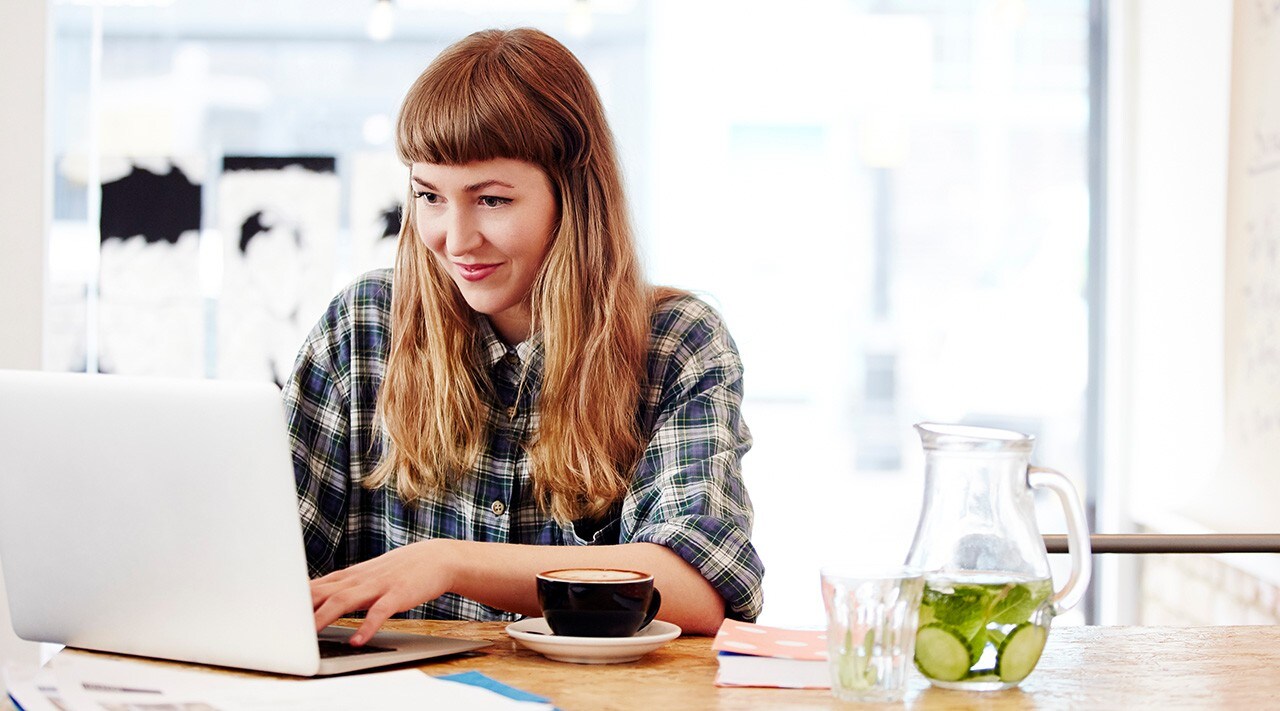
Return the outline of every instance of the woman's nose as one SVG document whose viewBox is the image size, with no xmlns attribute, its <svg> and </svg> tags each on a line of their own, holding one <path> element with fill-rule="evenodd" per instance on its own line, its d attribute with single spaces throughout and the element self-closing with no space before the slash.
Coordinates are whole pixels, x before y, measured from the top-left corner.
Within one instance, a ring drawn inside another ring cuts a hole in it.
<svg viewBox="0 0 1280 711">
<path fill-rule="evenodd" d="M 451 255 L 456 256 L 464 255 L 475 249 L 484 242 L 477 224 L 467 210 L 450 210 L 450 214 L 446 227 L 446 237 L 445 244 L 447 252 Z"/>
</svg>

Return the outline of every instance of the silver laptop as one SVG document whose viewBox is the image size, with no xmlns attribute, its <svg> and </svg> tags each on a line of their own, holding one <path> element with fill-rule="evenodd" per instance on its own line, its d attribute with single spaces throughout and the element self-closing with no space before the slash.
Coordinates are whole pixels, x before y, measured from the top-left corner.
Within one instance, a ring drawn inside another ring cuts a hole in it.
<svg viewBox="0 0 1280 711">
<path fill-rule="evenodd" d="M 332 627 L 316 635 L 281 391 L 269 384 L 0 370 L 0 556 L 14 630 L 25 639 L 103 651 L 303 676 L 327 675 L 469 651 L 489 643 L 382 631 L 360 649 L 343 643 L 352 630 Z"/>
</svg>

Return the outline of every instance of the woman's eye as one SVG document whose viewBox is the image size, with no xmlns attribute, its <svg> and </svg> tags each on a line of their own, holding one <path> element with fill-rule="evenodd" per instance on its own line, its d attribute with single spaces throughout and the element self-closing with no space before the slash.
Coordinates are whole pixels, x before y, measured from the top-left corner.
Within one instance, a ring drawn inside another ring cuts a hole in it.
<svg viewBox="0 0 1280 711">
<path fill-rule="evenodd" d="M 439 196 L 434 193 L 423 191 L 414 193 L 415 198 L 421 199 L 428 204 L 435 205 L 439 200 Z"/>
<path fill-rule="evenodd" d="M 480 198 L 481 203 L 487 207 L 494 208 L 511 202 L 511 199 L 491 196 L 484 196 Z"/>
</svg>

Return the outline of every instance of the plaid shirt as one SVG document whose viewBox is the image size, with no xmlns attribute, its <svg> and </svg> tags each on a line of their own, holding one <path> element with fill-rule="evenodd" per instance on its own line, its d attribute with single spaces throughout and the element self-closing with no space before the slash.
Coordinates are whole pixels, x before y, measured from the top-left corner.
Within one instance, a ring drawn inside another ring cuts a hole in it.
<svg viewBox="0 0 1280 711">
<path fill-rule="evenodd" d="M 728 617 L 753 621 L 761 611 L 763 566 L 749 538 L 754 514 L 741 476 L 740 461 L 752 441 L 741 415 L 742 367 L 734 343 L 714 310 L 690 295 L 672 299 L 658 306 L 653 314 L 647 385 L 638 408 L 650 437 L 624 498 L 598 530 L 579 536 L 573 523 L 561 525 L 539 511 L 533 498 L 526 444 L 537 429 L 543 350 L 536 335 L 512 348 L 501 342 L 484 318 L 477 318 L 482 356 L 491 375 L 496 401 L 485 395 L 488 414 L 487 443 L 463 490 L 406 505 L 389 486 L 370 491 L 361 485 L 382 457 L 384 430 L 375 421 L 376 400 L 389 351 L 392 271 L 380 270 L 366 274 L 336 297 L 303 346 L 284 390 L 310 575 L 322 575 L 376 557 L 394 548 L 430 538 L 547 545 L 580 545 L 646 542 L 665 545 L 697 569 L 724 598 Z M 411 618 L 511 620 L 517 615 L 450 593 L 404 613 Z M 525 369 L 523 392 L 518 385 Z"/>
</svg>

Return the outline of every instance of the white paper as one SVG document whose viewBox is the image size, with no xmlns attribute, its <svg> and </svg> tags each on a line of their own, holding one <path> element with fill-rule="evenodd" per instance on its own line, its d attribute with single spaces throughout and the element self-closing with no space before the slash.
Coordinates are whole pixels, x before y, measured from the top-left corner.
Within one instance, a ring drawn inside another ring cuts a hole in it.
<svg viewBox="0 0 1280 711">
<path fill-rule="evenodd" d="M 478 708 L 523 711 L 553 708 L 546 704 L 515 701 L 486 689 L 437 679 L 413 669 L 321 679 L 288 680 L 240 675 L 233 673 L 173 669 L 146 663 L 102 659 L 65 653 L 37 671 L 10 666 L 4 670 L 9 693 L 25 711 L 109 711 L 120 708 L 140 710 L 162 706 L 168 711 L 319 711 L 373 708 L 386 710 L 434 708 Z"/>
</svg>

